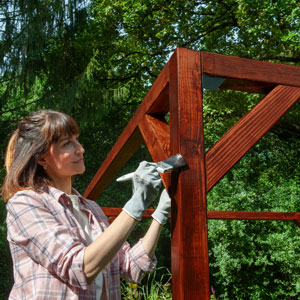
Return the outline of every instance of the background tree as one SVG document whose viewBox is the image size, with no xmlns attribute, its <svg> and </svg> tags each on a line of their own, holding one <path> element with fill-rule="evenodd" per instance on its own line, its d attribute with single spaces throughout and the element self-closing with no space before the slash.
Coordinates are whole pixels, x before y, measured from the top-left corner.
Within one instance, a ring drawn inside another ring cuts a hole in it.
<svg viewBox="0 0 300 300">
<path fill-rule="evenodd" d="M 0 12 L 0 122 L 1 164 L 9 135 L 15 127 L 18 120 L 32 111 L 43 108 L 51 108 L 61 110 L 73 115 L 80 125 L 82 142 L 86 149 L 87 172 L 74 183 L 82 193 L 171 54 L 178 46 L 200 50 L 295 65 L 299 65 L 300 43 L 299 25 L 300 9 L 298 1 L 245 0 L 201 1 L 172 0 L 168 1 L 156 0 L 135 1 L 131 0 L 101 0 L 34 1 L 1 1 Z M 259 299 L 272 298 L 298 299 L 300 290 L 299 242 L 299 229 L 292 224 L 277 222 L 209 221 L 211 281 L 219 299 Z M 297 211 L 299 198 L 299 105 L 296 105 L 240 162 L 208 195 L 208 209 Z M 204 104 L 206 144 L 207 149 L 263 96 L 236 92 L 218 91 L 205 91 Z M 11 269 L 5 266 L 10 257 L 5 239 L 5 208 L 2 202 L 1 219 L 1 266 L 0 294 L 5 300 L 12 284 Z M 122 206 L 130 193 L 130 188 L 112 183 L 98 201 L 102 206 Z M 162 264 L 169 265 L 169 251 L 161 250 L 167 248 L 170 233 L 165 230 L 158 254 Z M 142 147 L 122 172 L 130 171 L 136 167 L 138 161 L 147 157 L 147 151 Z M 4 170 L 1 166 L 0 175 L 3 180 Z M 139 226 L 138 233 L 144 229 Z"/>
</svg>

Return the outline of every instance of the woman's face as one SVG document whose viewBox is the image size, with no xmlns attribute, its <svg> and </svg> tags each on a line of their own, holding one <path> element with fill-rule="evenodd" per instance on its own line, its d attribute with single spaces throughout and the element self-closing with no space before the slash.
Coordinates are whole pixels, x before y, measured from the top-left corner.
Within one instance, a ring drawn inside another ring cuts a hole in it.
<svg viewBox="0 0 300 300">
<path fill-rule="evenodd" d="M 84 150 L 82 146 L 78 140 L 78 135 L 75 135 L 71 137 L 63 137 L 56 143 L 51 145 L 48 152 L 43 156 L 43 166 L 46 166 L 45 170 L 49 176 L 53 179 L 59 179 L 72 177 L 72 176 L 77 174 L 81 174 L 85 171 L 85 167 L 83 158 Z"/>
</svg>

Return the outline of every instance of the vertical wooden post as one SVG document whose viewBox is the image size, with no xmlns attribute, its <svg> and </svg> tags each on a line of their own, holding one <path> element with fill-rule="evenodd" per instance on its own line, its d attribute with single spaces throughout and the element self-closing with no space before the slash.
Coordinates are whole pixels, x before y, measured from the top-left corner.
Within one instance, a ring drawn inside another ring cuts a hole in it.
<svg viewBox="0 0 300 300">
<path fill-rule="evenodd" d="M 188 163 L 188 169 L 183 171 L 179 174 L 178 183 L 174 181 L 172 185 L 178 189 L 174 192 L 174 200 L 172 206 L 172 296 L 172 300 L 193 299 L 209 300 L 210 295 L 209 284 L 208 246 L 207 227 L 206 188 L 204 141 L 202 111 L 202 80 L 200 52 L 184 49 L 177 49 L 170 60 L 170 142 L 172 154 L 181 153 Z"/>
</svg>

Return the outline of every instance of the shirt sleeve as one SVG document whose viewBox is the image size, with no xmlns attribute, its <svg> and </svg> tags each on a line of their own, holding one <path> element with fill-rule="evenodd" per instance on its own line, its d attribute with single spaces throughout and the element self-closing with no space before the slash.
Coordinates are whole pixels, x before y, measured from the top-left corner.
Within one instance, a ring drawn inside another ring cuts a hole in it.
<svg viewBox="0 0 300 300">
<path fill-rule="evenodd" d="M 83 259 L 85 247 L 78 238 L 78 228 L 59 223 L 42 200 L 42 196 L 36 193 L 25 193 L 19 193 L 7 202 L 7 236 L 9 241 L 22 248 L 31 259 L 45 268 L 54 276 L 58 277 L 64 282 L 76 287 L 87 289 L 87 284 L 85 275 L 83 271 Z"/>
<path fill-rule="evenodd" d="M 157 260 L 155 256 L 151 259 L 146 252 L 144 248 L 141 239 L 139 242 L 131 248 L 129 244 L 126 241 L 119 252 L 119 256 L 121 275 L 125 277 L 128 280 L 136 283 L 140 281 L 146 273 L 153 272 L 157 264 Z"/>
</svg>

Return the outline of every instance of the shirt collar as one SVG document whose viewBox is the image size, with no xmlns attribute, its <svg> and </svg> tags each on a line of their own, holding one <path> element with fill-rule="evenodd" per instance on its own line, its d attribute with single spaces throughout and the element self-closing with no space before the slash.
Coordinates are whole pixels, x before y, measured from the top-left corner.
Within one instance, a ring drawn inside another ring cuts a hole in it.
<svg viewBox="0 0 300 300">
<path fill-rule="evenodd" d="M 68 202 L 70 200 L 67 194 L 64 192 L 52 186 L 48 186 L 45 190 L 46 194 L 47 193 L 58 201 L 63 202 L 67 201 Z M 72 193 L 78 196 L 79 196 L 80 201 L 82 202 L 82 197 L 78 191 L 76 189 L 72 188 Z"/>
</svg>

